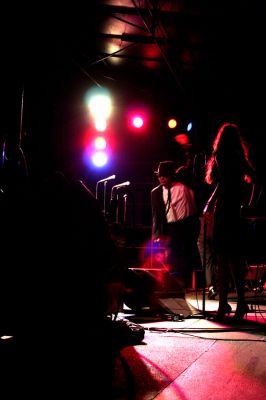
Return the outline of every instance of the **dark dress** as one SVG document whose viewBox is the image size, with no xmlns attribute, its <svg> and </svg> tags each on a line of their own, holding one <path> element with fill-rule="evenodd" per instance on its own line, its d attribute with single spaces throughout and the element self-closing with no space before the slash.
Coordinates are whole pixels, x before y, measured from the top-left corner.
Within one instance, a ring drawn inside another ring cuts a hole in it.
<svg viewBox="0 0 266 400">
<path fill-rule="evenodd" d="M 214 250 L 217 254 L 222 253 L 235 254 L 239 254 L 241 250 L 242 237 L 241 236 L 241 208 L 243 200 L 244 180 L 244 175 L 250 173 L 250 168 L 245 159 L 238 154 L 233 153 L 226 156 L 226 159 L 219 155 L 216 156 L 216 161 L 215 168 L 213 172 L 217 183 L 219 184 L 216 195 L 216 200 L 214 212 L 213 241 Z"/>
</svg>

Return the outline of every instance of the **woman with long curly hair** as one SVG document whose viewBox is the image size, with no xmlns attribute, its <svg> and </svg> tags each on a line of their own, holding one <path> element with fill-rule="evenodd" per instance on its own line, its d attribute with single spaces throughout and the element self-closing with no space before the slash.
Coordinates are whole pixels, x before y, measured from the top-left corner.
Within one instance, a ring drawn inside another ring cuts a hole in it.
<svg viewBox="0 0 266 400">
<path fill-rule="evenodd" d="M 212 147 L 212 153 L 206 165 L 206 170 L 205 179 L 208 184 L 213 184 L 217 185 L 214 213 L 213 232 L 213 246 L 217 259 L 218 271 L 219 306 L 215 320 L 223 320 L 231 311 L 231 307 L 228 302 L 229 283 L 232 281 L 235 287 L 237 295 L 237 304 L 234 319 L 239 320 L 243 319 L 248 310 L 248 307 L 245 301 L 244 282 L 245 274 L 245 261 L 241 249 L 241 209 L 243 198 L 243 191 L 246 180 L 250 180 L 254 173 L 254 169 L 248 159 L 248 149 L 240 133 L 238 125 L 226 122 L 219 129 L 217 134 L 214 139 Z"/>
</svg>

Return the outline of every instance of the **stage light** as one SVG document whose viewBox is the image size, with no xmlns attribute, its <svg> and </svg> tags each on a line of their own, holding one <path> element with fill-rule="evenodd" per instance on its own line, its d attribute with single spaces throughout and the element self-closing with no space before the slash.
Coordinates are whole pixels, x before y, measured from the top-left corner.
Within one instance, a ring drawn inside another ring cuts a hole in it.
<svg viewBox="0 0 266 400">
<path fill-rule="evenodd" d="M 140 116 L 134 116 L 132 122 L 133 126 L 136 128 L 141 128 L 143 126 L 144 122 L 143 118 Z"/>
<path fill-rule="evenodd" d="M 102 151 L 98 151 L 93 154 L 92 159 L 93 164 L 98 167 L 102 167 L 106 165 L 108 160 L 107 154 L 106 153 Z"/>
<path fill-rule="evenodd" d="M 106 119 L 102 118 L 96 118 L 95 123 L 95 129 L 100 132 L 104 132 L 105 131 L 107 127 L 107 123 Z"/>
<path fill-rule="evenodd" d="M 168 119 L 168 126 L 171 130 L 172 129 L 176 128 L 177 124 L 177 120 L 173 118 L 172 117 L 169 121 Z"/>
<path fill-rule="evenodd" d="M 193 127 L 193 123 L 192 120 L 188 119 L 185 117 L 179 116 L 181 117 L 174 117 L 168 118 L 167 122 L 168 128 L 172 129 L 175 135 L 183 133 L 185 134 L 192 131 Z"/>
<path fill-rule="evenodd" d="M 102 150 L 106 148 L 107 144 L 105 138 L 101 137 L 97 137 L 94 141 L 94 145 L 95 149 L 100 150 Z"/>
<path fill-rule="evenodd" d="M 108 97 L 104 95 L 98 95 L 91 98 L 89 105 L 91 113 L 95 118 L 95 119 L 100 118 L 107 118 L 110 116 L 111 112 L 111 99 Z"/>
<path fill-rule="evenodd" d="M 127 106 L 125 111 L 127 126 L 129 131 L 133 134 L 137 134 L 141 136 L 145 134 L 149 133 L 148 127 L 149 125 L 150 111 L 146 105 L 144 104 L 139 103 L 137 104 L 131 104 Z"/>
<path fill-rule="evenodd" d="M 175 140 L 176 142 L 181 144 L 181 145 L 185 146 L 189 144 L 189 138 L 187 134 L 185 133 L 180 133 L 175 136 Z"/>
<path fill-rule="evenodd" d="M 187 132 L 190 132 L 192 130 L 193 126 L 192 122 L 190 121 L 187 125 L 187 130 L 186 128 Z"/>
<path fill-rule="evenodd" d="M 112 103 L 110 94 L 108 90 L 103 88 L 98 88 L 98 87 L 90 90 L 86 95 L 86 103 L 89 109 L 92 116 L 96 120 L 105 120 L 110 116 L 112 109 Z"/>
<path fill-rule="evenodd" d="M 90 168 L 93 166 L 98 168 L 99 167 L 101 168 L 109 164 L 110 160 L 110 155 L 112 154 L 112 150 L 108 148 L 107 150 L 107 142 L 105 138 L 100 136 L 90 140 L 84 148 L 83 155 L 83 161 L 86 166 Z"/>
</svg>

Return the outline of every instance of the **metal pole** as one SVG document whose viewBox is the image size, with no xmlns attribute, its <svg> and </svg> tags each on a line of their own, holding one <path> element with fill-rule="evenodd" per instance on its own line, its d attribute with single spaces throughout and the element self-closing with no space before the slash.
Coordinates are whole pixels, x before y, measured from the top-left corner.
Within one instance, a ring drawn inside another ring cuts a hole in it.
<svg viewBox="0 0 266 400">
<path fill-rule="evenodd" d="M 116 196 L 116 222 L 118 225 L 119 221 L 119 196 L 117 191 Z"/>
<path fill-rule="evenodd" d="M 104 186 L 103 201 L 103 208 L 104 206 L 103 211 L 104 217 L 106 217 L 106 189 L 107 181 L 104 181 Z"/>
<path fill-rule="evenodd" d="M 126 224 L 127 210 L 127 201 L 128 195 L 126 194 L 125 193 L 123 197 L 124 199 L 124 208 L 123 212 L 124 210 L 123 215 L 123 223 Z"/>
<path fill-rule="evenodd" d="M 202 310 L 204 314 L 205 312 L 205 306 L 206 288 L 206 247 L 207 229 L 206 217 L 207 216 L 203 215 L 203 289 L 202 306 Z"/>
</svg>

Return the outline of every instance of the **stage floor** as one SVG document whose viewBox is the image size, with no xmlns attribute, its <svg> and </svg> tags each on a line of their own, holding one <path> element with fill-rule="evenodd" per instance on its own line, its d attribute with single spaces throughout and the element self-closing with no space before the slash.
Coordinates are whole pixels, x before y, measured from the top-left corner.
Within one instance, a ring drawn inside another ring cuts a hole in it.
<svg viewBox="0 0 266 400">
<path fill-rule="evenodd" d="M 239 323 L 220 323 L 214 322 L 209 318 L 218 306 L 218 300 L 203 299 L 202 293 L 196 293 L 192 291 L 183 298 L 165 297 L 165 304 L 170 307 L 165 309 L 165 313 L 155 314 L 148 310 L 144 310 L 138 315 L 126 307 L 118 314 L 117 319 L 127 319 L 142 326 L 146 331 L 142 342 L 135 345 L 122 347 L 116 362 L 112 399 L 119 400 L 133 399 L 138 400 L 176 400 L 232 400 L 264 400 L 266 396 L 266 347 L 265 343 L 266 309 L 265 294 L 257 295 L 247 293 L 247 299 L 251 309 L 248 313 L 246 319 Z M 229 297 L 233 315 L 236 305 L 234 293 Z M 172 307 L 178 314 L 170 313 Z M 182 313 L 184 317 L 178 318 Z"/>
</svg>

